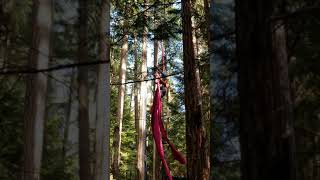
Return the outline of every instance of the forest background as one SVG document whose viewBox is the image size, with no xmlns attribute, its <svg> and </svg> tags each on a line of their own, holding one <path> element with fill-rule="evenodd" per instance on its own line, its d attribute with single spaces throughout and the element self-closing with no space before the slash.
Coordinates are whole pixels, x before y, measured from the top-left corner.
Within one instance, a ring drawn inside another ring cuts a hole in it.
<svg viewBox="0 0 320 180">
<path fill-rule="evenodd" d="M 294 130 L 294 143 L 287 152 L 293 151 L 297 179 L 315 180 L 320 178 L 320 120 L 320 64 L 319 60 L 320 40 L 320 4 L 315 0 L 283 0 L 280 7 L 266 1 L 256 2 L 248 0 L 235 2 L 231 0 L 193 0 L 189 1 L 163 0 L 120 0 L 116 1 L 100 0 L 89 1 L 85 0 L 0 0 L 0 179 L 9 180 L 19 179 L 22 175 L 40 177 L 45 180 L 63 179 L 70 180 L 98 178 L 110 173 L 110 179 L 160 179 L 164 177 L 159 158 L 155 151 L 150 127 L 151 121 L 150 113 L 154 89 L 153 77 L 154 67 L 163 67 L 162 58 L 164 56 L 169 89 L 168 94 L 164 97 L 163 118 L 168 135 L 177 148 L 190 158 L 192 145 L 187 142 L 197 136 L 188 132 L 195 132 L 197 122 L 203 131 L 201 135 L 205 142 L 195 154 L 203 153 L 204 163 L 189 165 L 209 172 L 206 178 L 215 179 L 241 179 L 246 172 L 260 172 L 251 166 L 244 166 L 244 162 L 265 162 L 266 167 L 269 161 L 258 156 L 244 161 L 244 154 L 252 151 L 240 146 L 247 142 L 241 127 L 247 128 L 250 134 L 258 137 L 252 142 L 257 142 L 259 134 L 251 129 L 250 122 L 242 120 L 241 113 L 245 113 L 243 101 L 251 102 L 253 95 L 244 93 L 244 89 L 263 94 L 263 88 L 250 89 L 252 84 L 248 83 L 276 77 L 275 73 L 262 68 L 265 73 L 258 80 L 250 76 L 248 82 L 238 77 L 245 72 L 241 67 L 258 68 L 244 58 L 259 59 L 259 48 L 262 43 L 258 40 L 247 41 L 252 45 L 243 44 L 242 38 L 263 39 L 265 33 L 263 26 L 258 22 L 261 14 L 265 13 L 270 18 L 284 22 L 286 42 L 276 47 L 286 50 L 286 65 L 290 90 L 286 93 L 292 101 L 284 107 L 292 109 L 290 121 Z M 189 87 L 199 87 L 202 117 L 199 121 L 195 118 L 189 120 L 187 100 L 194 97 Z M 193 177 L 195 172 L 173 160 L 170 150 L 164 144 L 166 157 L 173 175 L 180 178 Z M 185 42 L 193 42 L 194 66 L 186 62 Z M 190 69 L 194 69 L 199 78 L 196 84 L 185 80 Z M 191 25 L 186 27 L 185 10 L 183 4 L 191 5 L 189 10 Z M 248 16 L 259 19 L 251 27 L 243 16 L 242 12 L 248 12 Z M 109 161 L 108 171 L 102 173 L 101 164 Z M 29 170 L 26 156 L 30 160 L 39 158 Z M 246 47 L 254 47 L 250 50 L 251 56 L 243 56 Z M 276 131 L 264 133 L 273 137 L 279 136 Z M 266 116 L 273 110 L 265 109 L 260 116 Z M 272 14 L 268 11 L 269 4 L 271 9 L 282 9 Z M 242 31 L 242 28 L 253 31 L 251 36 Z M 260 68 L 255 71 L 251 75 L 259 75 Z M 257 103 L 259 107 L 269 107 L 261 104 Z M 257 102 L 265 102 L 258 98 Z M 186 36 L 188 31 L 192 36 Z"/>
</svg>

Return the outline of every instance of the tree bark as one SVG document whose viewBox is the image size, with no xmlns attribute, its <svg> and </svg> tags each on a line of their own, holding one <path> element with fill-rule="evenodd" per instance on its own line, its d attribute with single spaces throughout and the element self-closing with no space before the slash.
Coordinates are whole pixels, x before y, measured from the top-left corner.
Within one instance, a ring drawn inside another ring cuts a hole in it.
<svg viewBox="0 0 320 180">
<path fill-rule="evenodd" d="M 79 88 L 78 86 L 79 110 L 78 108 L 79 114 L 79 165 L 80 169 L 79 170 L 80 180 L 91 180 L 90 167 L 90 153 L 89 130 L 89 101 L 88 97 L 89 93 L 88 86 L 88 71 L 87 67 L 78 67 L 78 82 Z M 88 4 L 88 0 L 79 0 L 79 40 L 78 55 L 78 59 L 79 63 L 87 62 L 88 60 Z"/>
<path fill-rule="evenodd" d="M 196 70 L 197 69 L 194 50 L 192 39 L 191 7 L 190 0 L 182 0 L 182 14 L 183 36 L 183 51 L 184 73 L 185 95 L 186 119 L 187 159 L 187 178 L 195 180 L 202 180 L 209 179 L 210 166 L 208 154 L 206 146 L 206 140 L 204 132 L 203 123 L 201 97 L 200 86 L 200 82 L 199 75 Z"/>
<path fill-rule="evenodd" d="M 110 143 L 110 91 L 110 29 L 110 0 L 103 0 L 102 3 L 100 13 L 101 13 L 100 18 L 99 28 L 100 38 L 100 43 L 99 48 L 101 61 L 108 61 L 108 63 L 103 63 L 98 66 L 98 79 L 97 96 L 98 94 L 97 103 L 97 123 L 96 128 L 95 167 L 95 180 L 109 180 L 110 154 L 109 141 Z"/>
<path fill-rule="evenodd" d="M 27 76 L 26 94 L 25 98 L 24 121 L 25 125 L 24 130 L 25 130 L 24 149 L 24 163 L 22 177 L 23 180 L 40 180 L 40 173 L 42 156 L 43 136 L 47 90 L 47 75 L 42 73 L 37 73 L 35 74 L 31 74 Z M 29 66 L 36 69 L 48 68 L 50 51 L 51 28 L 52 24 L 52 0 L 41 0 L 39 1 L 33 0 L 33 25 L 32 44 L 30 50 Z M 48 55 L 46 56 L 40 55 L 39 51 Z"/>
<path fill-rule="evenodd" d="M 250 0 L 242 1 L 238 0 L 236 5 L 237 27 L 237 55 L 239 66 L 240 116 L 241 167 L 243 180 L 268 180 L 273 179 L 277 180 L 284 179 L 290 180 L 295 179 L 294 146 L 294 132 L 292 124 L 292 104 L 290 94 L 287 58 L 286 35 L 284 23 L 280 20 L 272 21 L 271 17 L 282 9 L 279 4 L 284 1 L 271 1 L 267 0 L 259 1 Z"/>
<path fill-rule="evenodd" d="M 123 114 L 124 105 L 125 87 L 125 83 L 124 85 L 126 78 L 126 62 L 128 58 L 128 35 L 125 35 L 122 46 L 121 51 L 120 69 L 119 78 L 119 82 L 123 84 L 119 86 L 118 91 L 118 99 L 117 110 L 116 125 L 114 128 L 114 140 L 113 144 L 114 148 L 113 165 L 113 174 L 115 179 L 119 180 L 120 178 L 120 171 L 119 167 L 120 161 L 121 155 L 120 157 L 121 141 L 122 126 Z"/>
<path fill-rule="evenodd" d="M 192 29 L 192 39 L 194 51 L 194 55 L 196 59 L 197 58 L 199 54 L 198 40 L 197 37 L 197 29 L 195 24 L 195 20 L 191 15 Z"/>
</svg>

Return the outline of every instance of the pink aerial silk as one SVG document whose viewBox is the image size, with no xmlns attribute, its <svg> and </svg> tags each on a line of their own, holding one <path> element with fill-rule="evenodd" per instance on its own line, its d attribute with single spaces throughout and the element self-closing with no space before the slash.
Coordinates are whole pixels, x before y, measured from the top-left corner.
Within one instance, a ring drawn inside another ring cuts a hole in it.
<svg viewBox="0 0 320 180">
<path fill-rule="evenodd" d="M 151 121 L 152 127 L 153 137 L 155 142 L 156 148 L 161 160 L 163 165 L 165 169 L 166 176 L 171 180 L 172 180 L 172 177 L 164 156 L 164 151 L 162 141 L 162 137 L 168 143 L 171 149 L 174 159 L 179 161 L 181 164 L 185 164 L 186 160 L 184 156 L 179 152 L 175 149 L 174 145 L 170 142 L 167 136 L 161 117 L 162 109 L 162 105 L 160 89 L 160 84 L 159 79 L 156 79 L 156 90 L 154 95 L 153 104 L 151 111 L 152 115 L 152 123 Z"/>
</svg>

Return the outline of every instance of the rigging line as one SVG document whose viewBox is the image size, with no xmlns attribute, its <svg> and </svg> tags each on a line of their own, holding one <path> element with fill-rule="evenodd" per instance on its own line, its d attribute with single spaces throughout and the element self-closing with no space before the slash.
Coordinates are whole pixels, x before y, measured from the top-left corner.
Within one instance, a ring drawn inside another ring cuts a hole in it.
<svg viewBox="0 0 320 180">
<path fill-rule="evenodd" d="M 47 77 L 61 84 L 67 88 L 70 88 L 71 84 L 70 86 L 67 84 L 68 82 L 61 80 L 60 80 L 52 75 L 51 75 L 47 72 L 40 72 L 42 73 L 47 76 L 49 76 Z M 20 73 L 17 79 L 17 81 L 21 79 L 22 75 Z M 19 66 L 19 65 L 11 63 L 7 63 L 8 65 Z M 32 68 L 28 65 L 25 66 L 29 68 L 32 69 Z"/>
<path fill-rule="evenodd" d="M 67 64 L 55 66 L 51 68 L 43 69 L 38 69 L 38 70 L 27 65 L 25 66 L 20 66 L 21 67 L 27 67 L 27 69 L 21 70 L 22 69 L 18 70 L 5 71 L 1 72 L 0 70 L 0 75 L 5 75 L 1 73 L 14 74 L 28 74 L 39 73 L 44 73 L 48 75 L 49 77 L 58 82 L 59 82 L 67 87 L 68 87 L 67 82 L 62 81 L 48 74 L 47 72 L 60 70 L 64 69 L 71 68 L 78 66 L 93 65 L 105 63 L 100 61 L 96 61 L 92 62 L 93 61 L 82 62 L 84 63 Z M 142 80 L 130 81 L 124 84 L 130 84 L 130 83 L 147 81 L 155 80 L 152 78 L 150 79 Z M 172 76 L 182 74 L 183 71 L 179 71 L 179 72 L 172 74 L 166 76 Z M 19 66 L 19 65 L 11 63 L 8 63 L 8 65 Z M 111 83 L 111 85 L 120 85 L 120 83 Z M 152 71 L 147 74 L 147 76 L 151 76 L 152 75 Z"/>
<path fill-rule="evenodd" d="M 95 61 L 89 61 L 85 62 L 77 63 L 64 64 L 51 67 L 42 69 L 29 68 L 29 69 L 16 70 L 0 71 L 0 75 L 4 75 L 21 74 L 31 74 L 45 72 L 57 71 L 59 70 L 72 68 L 84 66 L 96 65 L 101 64 L 105 64 L 110 62 L 110 60 L 97 60 Z"/>
<path fill-rule="evenodd" d="M 64 69 L 77 67 L 81 66 L 85 66 L 101 64 L 107 63 L 110 61 L 94 61 L 90 62 L 87 62 L 70 64 L 60 65 L 49 68 L 43 69 L 37 69 L 31 68 L 23 70 L 18 70 L 6 71 L 0 72 L 0 75 L 20 74 L 29 74 L 42 73 L 60 70 Z M 161 79 L 159 78 L 147 78 L 149 79 L 140 80 L 130 81 L 123 83 L 110 83 L 110 85 L 119 85 L 136 83 L 150 81 L 158 79 Z M 167 75 L 166 77 L 174 76 L 179 75 L 183 73 L 183 71 L 182 71 Z M 55 80 L 57 80 L 56 78 Z M 62 83 L 61 81 L 60 83 Z"/>
<path fill-rule="evenodd" d="M 109 85 L 120 85 L 129 84 L 142 82 L 151 81 L 158 79 L 161 79 L 161 77 L 157 78 L 150 78 L 142 80 L 138 80 L 130 81 L 123 83 L 112 83 Z M 167 77 L 180 75 L 184 72 L 182 71 L 174 73 L 167 75 L 165 76 Z"/>
</svg>

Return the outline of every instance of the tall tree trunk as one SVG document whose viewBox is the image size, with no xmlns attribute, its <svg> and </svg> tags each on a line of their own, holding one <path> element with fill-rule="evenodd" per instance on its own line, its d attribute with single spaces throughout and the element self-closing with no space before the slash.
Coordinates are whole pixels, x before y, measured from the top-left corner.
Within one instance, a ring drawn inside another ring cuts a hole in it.
<svg viewBox="0 0 320 180">
<path fill-rule="evenodd" d="M 79 101 L 79 160 L 80 170 L 79 169 L 80 176 L 80 180 L 91 180 L 90 167 L 90 153 L 89 130 L 89 103 L 88 94 L 89 96 L 88 89 L 88 67 L 78 67 L 78 83 L 79 87 L 78 91 Z M 80 15 L 79 20 L 79 38 L 78 61 L 81 63 L 88 61 L 88 36 L 87 32 L 88 28 L 88 0 L 79 0 L 79 11 Z"/>
<path fill-rule="evenodd" d="M 25 126 L 24 153 L 24 162 L 22 180 L 39 180 L 40 178 L 41 161 L 42 157 L 43 135 L 45 113 L 47 90 L 47 75 L 40 73 L 27 75 L 27 83 L 25 100 L 24 119 Z M 33 0 L 33 27 L 32 44 L 30 50 L 29 66 L 36 69 L 43 69 L 48 68 L 50 51 L 50 43 L 52 20 L 52 0 L 39 0 L 41 1 Z M 40 55 L 40 52 L 48 55 L 46 56 Z"/>
<path fill-rule="evenodd" d="M 198 54 L 202 54 L 199 57 L 201 66 L 199 68 L 199 72 L 201 87 L 201 94 L 203 105 L 203 118 L 205 133 L 207 139 L 206 144 L 207 151 L 207 155 L 209 159 L 209 162 L 214 162 L 211 158 L 211 153 L 212 143 L 213 145 L 211 138 L 211 123 L 214 121 L 211 121 L 212 112 L 213 104 L 210 103 L 210 78 L 208 81 L 206 77 L 210 77 L 210 68 L 211 67 L 206 64 L 210 62 L 210 9 L 210 5 L 208 1 L 209 0 L 203 0 L 204 9 L 205 23 L 206 27 L 202 29 L 200 28 L 204 33 L 203 39 L 205 43 L 204 45 L 197 37 L 197 46 Z M 205 64 L 201 64 L 201 61 L 205 63 Z M 209 179 L 213 179 L 212 175 Z M 202 56 L 204 53 L 206 56 Z M 210 166 L 210 170 L 211 168 L 213 166 Z M 211 174 L 211 172 L 208 173 Z"/>
<path fill-rule="evenodd" d="M 186 141 L 187 149 L 187 178 L 195 180 L 204 180 L 209 179 L 209 173 L 210 171 L 208 154 L 206 146 L 206 140 L 204 132 L 203 123 L 201 98 L 199 74 L 195 71 L 197 70 L 192 37 L 191 10 L 190 0 L 182 0 L 182 13 L 183 35 L 183 50 L 184 72 L 185 94 L 186 120 L 186 135 L 187 143 Z"/>
<path fill-rule="evenodd" d="M 284 23 L 280 20 L 274 20 L 271 18 L 283 8 L 279 6 L 283 1 L 264 0 L 260 1 L 250 0 L 241 1 L 237 0 L 237 56 L 240 68 L 239 73 L 240 108 L 240 132 L 242 180 L 268 180 L 273 179 L 278 180 L 283 179 L 290 180 L 295 179 L 294 156 L 294 132 L 292 124 L 292 103 L 290 97 L 287 57 L 286 36 Z"/>
<path fill-rule="evenodd" d="M 115 179 L 119 180 L 120 178 L 120 171 L 119 166 L 120 162 L 121 138 L 122 129 L 123 111 L 124 107 L 125 87 L 125 83 L 124 85 L 126 78 L 126 62 L 128 58 L 128 35 L 125 35 L 122 46 L 121 51 L 120 69 L 119 78 L 119 82 L 122 83 L 119 87 L 118 90 L 118 101 L 117 108 L 116 125 L 114 128 L 114 140 L 113 144 L 114 148 L 113 163 L 113 174 Z"/>
<path fill-rule="evenodd" d="M 138 131 L 137 153 L 137 179 L 142 180 L 146 179 L 145 178 L 146 173 L 145 165 L 145 161 L 146 139 L 146 103 L 147 85 L 145 81 L 140 82 L 140 105 L 139 103 L 140 111 L 140 118 L 138 122 L 138 127 L 137 131 Z M 143 80 L 147 78 L 147 27 L 144 27 L 143 35 L 142 40 L 142 48 L 141 69 L 141 79 L 139 80 Z M 147 20 L 147 15 L 145 11 L 144 17 L 145 16 L 144 20 Z M 147 5 L 149 1 L 145 0 L 144 0 L 144 4 Z"/>
<path fill-rule="evenodd" d="M 160 167 L 161 169 L 160 159 L 158 153 L 156 149 L 156 146 L 154 142 L 153 144 L 153 172 L 152 174 L 153 180 L 157 180 L 161 179 L 161 176 L 160 169 L 161 171 Z M 159 42 L 156 40 L 154 40 L 154 67 L 155 69 L 158 65 L 158 54 Z"/>
<path fill-rule="evenodd" d="M 139 113 L 139 109 L 140 96 L 139 91 L 140 87 L 140 83 L 135 83 L 134 86 L 134 106 L 135 124 L 135 128 L 138 132 L 139 118 L 140 120 Z M 137 80 L 139 79 L 138 72 L 139 67 L 138 56 L 138 45 L 137 34 L 134 34 L 134 61 L 135 59 L 134 68 L 134 79 Z M 138 135 L 136 135 L 136 142 L 138 142 Z"/>
<path fill-rule="evenodd" d="M 100 43 L 99 47 L 100 55 L 100 60 L 105 62 L 98 66 L 98 79 L 97 96 L 98 94 L 97 103 L 97 120 L 96 131 L 95 164 L 95 180 L 109 180 L 110 154 L 110 150 L 109 146 L 110 138 L 110 79 L 110 0 L 103 0 L 102 3 L 100 13 L 99 31 L 100 35 Z"/>
</svg>

